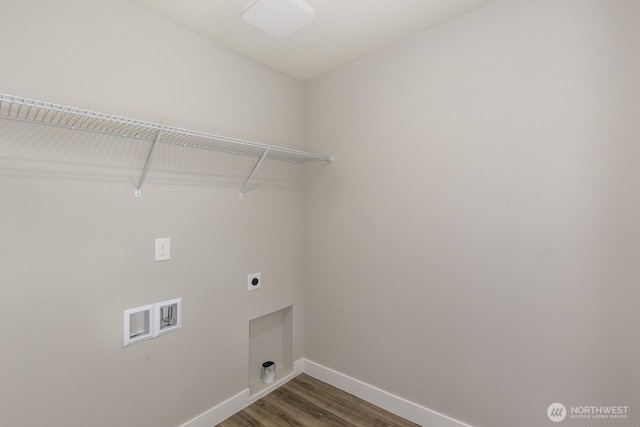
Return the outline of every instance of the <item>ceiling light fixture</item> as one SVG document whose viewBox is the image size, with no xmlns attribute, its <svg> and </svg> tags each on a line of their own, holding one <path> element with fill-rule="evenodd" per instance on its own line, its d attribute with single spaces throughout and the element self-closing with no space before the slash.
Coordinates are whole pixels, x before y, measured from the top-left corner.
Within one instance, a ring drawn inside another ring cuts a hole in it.
<svg viewBox="0 0 640 427">
<path fill-rule="evenodd" d="M 244 21 L 277 39 L 285 39 L 312 22 L 314 18 L 314 11 L 306 4 L 298 0 L 256 0 L 245 6 L 242 16 Z"/>
</svg>

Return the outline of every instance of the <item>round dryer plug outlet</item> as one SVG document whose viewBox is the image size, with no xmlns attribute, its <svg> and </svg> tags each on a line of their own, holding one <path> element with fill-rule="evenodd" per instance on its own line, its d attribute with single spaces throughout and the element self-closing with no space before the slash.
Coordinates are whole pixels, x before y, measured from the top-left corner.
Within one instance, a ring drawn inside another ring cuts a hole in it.
<svg viewBox="0 0 640 427">
<path fill-rule="evenodd" d="M 248 290 L 251 291 L 260 288 L 262 284 L 261 276 L 260 272 L 248 275 L 248 284 L 247 282 Z"/>
</svg>

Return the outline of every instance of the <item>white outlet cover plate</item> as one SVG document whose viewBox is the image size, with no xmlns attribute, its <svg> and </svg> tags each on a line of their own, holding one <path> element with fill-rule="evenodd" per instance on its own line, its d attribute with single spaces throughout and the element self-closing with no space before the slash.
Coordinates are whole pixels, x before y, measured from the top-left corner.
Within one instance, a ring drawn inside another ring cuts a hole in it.
<svg viewBox="0 0 640 427">
<path fill-rule="evenodd" d="M 247 282 L 248 290 L 249 291 L 255 290 L 260 288 L 262 284 L 261 273 L 259 272 L 257 273 L 250 274 L 249 273 Z M 254 278 L 258 280 L 258 282 L 255 286 L 253 283 Z"/>
<path fill-rule="evenodd" d="M 156 238 L 155 241 L 155 261 L 165 261 L 170 260 L 170 238 Z"/>
</svg>

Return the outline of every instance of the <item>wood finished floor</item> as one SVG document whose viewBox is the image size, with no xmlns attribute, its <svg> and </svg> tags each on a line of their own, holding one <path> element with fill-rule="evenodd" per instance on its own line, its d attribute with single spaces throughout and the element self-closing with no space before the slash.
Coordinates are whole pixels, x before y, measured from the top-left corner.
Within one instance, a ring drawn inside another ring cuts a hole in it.
<svg viewBox="0 0 640 427">
<path fill-rule="evenodd" d="M 270 427 L 293 426 L 318 427 L 330 426 L 341 427 L 355 426 L 362 427 L 373 426 L 410 427 L 419 426 L 336 388 L 304 374 L 302 374 L 218 425 L 220 427 Z"/>
</svg>

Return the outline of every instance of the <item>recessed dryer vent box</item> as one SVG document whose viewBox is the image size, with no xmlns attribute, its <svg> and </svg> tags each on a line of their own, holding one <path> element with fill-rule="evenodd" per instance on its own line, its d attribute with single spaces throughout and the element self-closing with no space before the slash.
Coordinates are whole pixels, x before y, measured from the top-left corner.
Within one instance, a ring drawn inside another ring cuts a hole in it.
<svg viewBox="0 0 640 427">
<path fill-rule="evenodd" d="M 161 335 L 181 329 L 181 314 L 182 316 L 181 298 L 170 300 L 158 303 L 155 304 L 155 312 L 154 317 L 156 324 L 156 335 Z"/>
<path fill-rule="evenodd" d="M 154 305 L 148 305 L 130 309 L 124 310 L 124 332 L 123 347 L 152 338 L 155 336 L 155 326 L 152 318 Z"/>
</svg>

